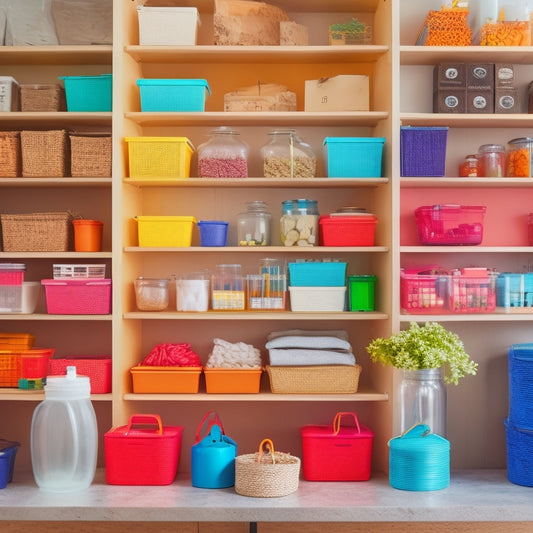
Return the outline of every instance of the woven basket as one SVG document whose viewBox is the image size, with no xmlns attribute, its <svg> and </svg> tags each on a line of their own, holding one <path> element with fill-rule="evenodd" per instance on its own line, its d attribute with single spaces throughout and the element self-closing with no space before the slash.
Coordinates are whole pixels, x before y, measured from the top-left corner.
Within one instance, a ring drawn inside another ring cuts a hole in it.
<svg viewBox="0 0 533 533">
<path fill-rule="evenodd" d="M 70 169 L 70 153 L 68 140 L 68 136 L 66 130 L 50 130 L 48 131 L 21 131 L 21 138 L 22 160 L 22 173 L 23 177 L 63 177 L 67 176 Z"/>
<path fill-rule="evenodd" d="M 2 131 L 0 134 L 0 175 L 3 177 L 17 177 L 21 175 L 22 169 L 21 143 L 20 138 L 20 132 L 16 131 Z"/>
<path fill-rule="evenodd" d="M 107 177 L 111 176 L 112 151 L 111 134 L 87 133 L 70 133 L 71 165 L 71 177 Z"/>
<path fill-rule="evenodd" d="M 3 250 L 7 252 L 48 251 L 68 251 L 72 246 L 73 233 L 72 226 L 72 215 L 67 212 L 53 213 L 15 214 L 0 214 L 0 220 L 2 229 L 3 245 Z"/>
<path fill-rule="evenodd" d="M 285 496 L 294 492 L 298 489 L 301 460 L 287 453 L 275 452 L 273 444 L 269 439 L 264 439 L 259 446 L 259 452 L 252 454 L 242 455 L 235 457 L 235 490 L 239 495 L 255 497 L 278 497 Z M 263 447 L 266 447 L 266 454 Z"/>
<path fill-rule="evenodd" d="M 309 393 L 313 394 L 336 393 L 355 393 L 358 389 L 359 378 L 362 368 L 359 364 L 354 365 L 332 365 L 300 366 L 273 366 L 267 365 L 266 369 L 269 374 L 271 393 Z"/>
<path fill-rule="evenodd" d="M 58 84 L 23 84 L 20 86 L 21 96 L 21 111 L 26 112 L 39 112 L 66 111 L 66 101 L 64 88 Z"/>
</svg>

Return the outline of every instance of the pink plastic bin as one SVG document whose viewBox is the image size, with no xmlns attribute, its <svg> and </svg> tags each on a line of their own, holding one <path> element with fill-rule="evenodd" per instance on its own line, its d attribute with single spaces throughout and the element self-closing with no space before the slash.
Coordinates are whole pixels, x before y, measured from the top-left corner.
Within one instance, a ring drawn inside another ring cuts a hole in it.
<svg viewBox="0 0 533 533">
<path fill-rule="evenodd" d="M 45 288 L 47 311 L 50 314 L 109 314 L 111 311 L 111 279 L 89 278 L 86 279 L 43 279 L 41 282 Z"/>
</svg>

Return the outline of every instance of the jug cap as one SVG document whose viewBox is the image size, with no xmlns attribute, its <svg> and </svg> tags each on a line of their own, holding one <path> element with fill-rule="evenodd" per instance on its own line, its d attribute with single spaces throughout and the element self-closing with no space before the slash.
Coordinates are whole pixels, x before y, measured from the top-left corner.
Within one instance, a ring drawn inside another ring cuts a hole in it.
<svg viewBox="0 0 533 533">
<path fill-rule="evenodd" d="M 62 399 L 66 400 L 90 398 L 90 380 L 88 376 L 81 376 L 77 375 L 75 366 L 67 366 L 66 371 L 66 375 L 62 376 L 48 376 L 46 385 L 44 386 L 45 394 L 45 398 L 50 399 Z"/>
</svg>

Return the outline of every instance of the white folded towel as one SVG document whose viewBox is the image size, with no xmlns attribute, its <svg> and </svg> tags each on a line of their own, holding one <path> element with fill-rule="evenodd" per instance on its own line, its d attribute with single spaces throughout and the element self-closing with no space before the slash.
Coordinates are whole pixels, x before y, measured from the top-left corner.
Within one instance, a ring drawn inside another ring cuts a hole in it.
<svg viewBox="0 0 533 533">
<path fill-rule="evenodd" d="M 314 349 L 337 350 L 351 350 L 351 346 L 349 342 L 334 336 L 310 336 L 292 335 L 290 336 L 286 336 L 278 337 L 268 341 L 266 344 L 266 349 L 279 348 L 307 348 Z"/>
<path fill-rule="evenodd" d="M 296 366 L 319 365 L 355 365 L 355 357 L 353 353 L 344 351 L 301 349 L 279 349 L 275 348 L 269 350 L 269 362 L 271 366 Z"/>
<path fill-rule="evenodd" d="M 330 336 L 337 337 L 343 340 L 348 341 L 348 333 L 344 330 L 314 330 L 292 329 L 294 330 L 278 331 L 272 332 L 267 335 L 267 340 L 269 341 L 279 337 L 288 336 L 309 336 L 313 337 L 320 336 Z"/>
</svg>

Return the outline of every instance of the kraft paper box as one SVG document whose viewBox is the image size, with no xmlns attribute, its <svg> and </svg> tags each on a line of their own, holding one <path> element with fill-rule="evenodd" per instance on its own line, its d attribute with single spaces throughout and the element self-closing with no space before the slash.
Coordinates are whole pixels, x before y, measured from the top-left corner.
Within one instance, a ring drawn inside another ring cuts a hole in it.
<svg viewBox="0 0 533 533">
<path fill-rule="evenodd" d="M 305 80 L 305 111 L 369 111 L 369 80 L 368 76 L 362 75 L 339 75 L 331 78 L 322 78 L 318 80 Z"/>
</svg>

